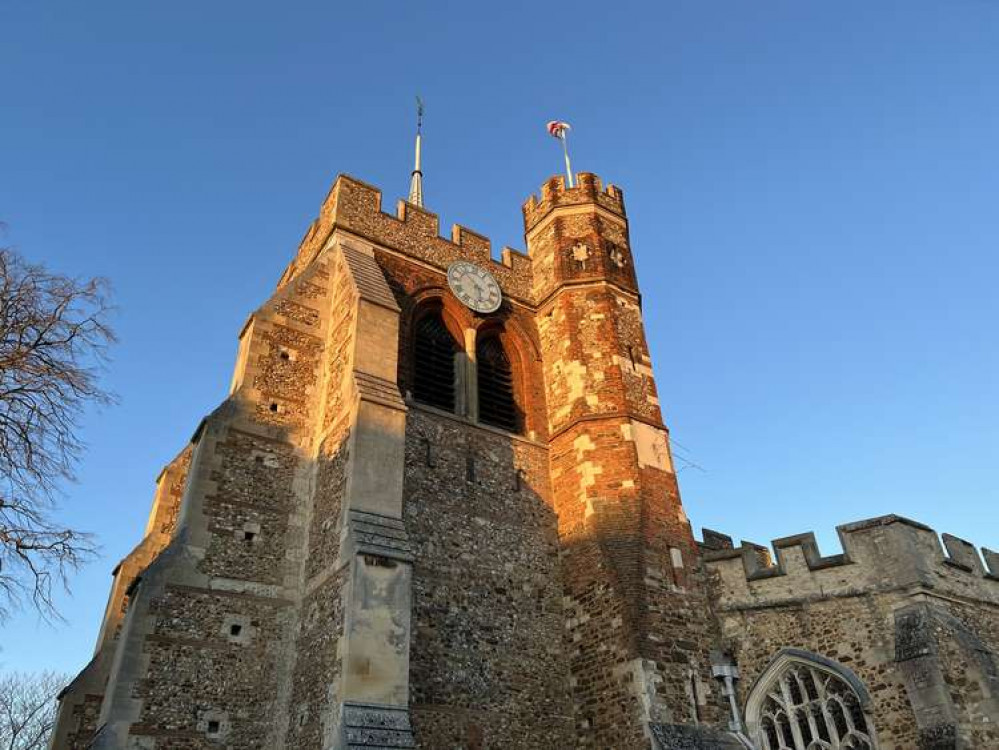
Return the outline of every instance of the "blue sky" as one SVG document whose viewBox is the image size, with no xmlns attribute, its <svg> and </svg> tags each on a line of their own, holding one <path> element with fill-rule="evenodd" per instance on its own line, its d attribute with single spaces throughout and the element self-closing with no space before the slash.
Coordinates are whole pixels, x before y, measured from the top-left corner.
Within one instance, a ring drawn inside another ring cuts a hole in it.
<svg viewBox="0 0 999 750">
<path fill-rule="evenodd" d="M 69 522 L 98 532 L 105 556 L 73 579 L 74 596 L 61 601 L 68 625 L 47 627 L 26 613 L 0 627 L 0 666 L 77 670 L 89 658 L 114 565 L 141 537 L 157 471 L 186 443 L 200 418 L 225 397 L 241 323 L 270 292 L 338 171 L 381 186 L 388 206 L 405 193 L 410 169 L 413 95 L 426 99 L 425 196 L 445 228 L 458 221 L 504 245 L 523 248 L 520 203 L 560 166 L 561 153 L 542 128 L 554 116 L 571 122 L 574 167 L 595 172 L 625 189 L 658 385 L 676 447 L 684 500 L 692 522 L 760 542 L 814 528 L 827 552 L 836 552 L 834 525 L 893 511 L 984 545 L 999 547 L 995 472 L 999 440 L 998 255 L 999 3 L 982 0 L 703 1 L 454 4 L 422 3 L 46 2 L 0 0 L 0 219 L 8 224 L 6 243 L 62 272 L 109 276 L 116 290 L 120 341 L 107 381 L 122 402 L 85 422 L 89 452 L 63 508 Z"/>
</svg>

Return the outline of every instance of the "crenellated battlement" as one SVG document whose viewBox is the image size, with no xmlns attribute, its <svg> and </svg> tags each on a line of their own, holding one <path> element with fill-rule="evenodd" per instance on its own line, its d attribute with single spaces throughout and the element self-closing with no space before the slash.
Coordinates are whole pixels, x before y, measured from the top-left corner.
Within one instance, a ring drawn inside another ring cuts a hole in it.
<svg viewBox="0 0 999 750">
<path fill-rule="evenodd" d="M 836 527 L 843 551 L 832 555 L 823 555 L 812 532 L 777 539 L 772 542 L 773 558 L 768 547 L 745 541 L 737 548 L 729 536 L 705 529 L 701 547 L 705 567 L 717 575 L 721 605 L 739 606 L 784 600 L 911 587 L 921 587 L 960 596 L 999 603 L 999 553 L 983 547 L 980 552 L 969 542 L 948 534 L 939 535 L 929 527 L 898 515 L 888 515 Z"/>
<path fill-rule="evenodd" d="M 415 258 L 443 270 L 455 260 L 470 260 L 485 266 L 493 273 L 506 295 L 529 303 L 533 301 L 531 260 L 525 253 L 504 246 L 499 262 L 493 259 L 490 240 L 483 235 L 459 224 L 452 225 L 450 238 L 441 237 L 439 215 L 402 200 L 397 201 L 395 214 L 382 211 L 382 193 L 379 189 L 353 177 L 341 174 L 336 179 L 321 207 L 318 218 L 312 223 L 301 241 L 294 261 L 288 266 L 279 283 L 279 288 L 293 278 L 320 253 L 334 230 L 341 229 L 376 244 Z"/>
<path fill-rule="evenodd" d="M 382 210 L 382 190 L 342 173 L 336 179 L 320 209 L 319 216 L 310 225 L 300 243 L 295 258 L 286 269 L 278 284 L 279 290 L 295 277 L 320 254 L 335 229 L 341 229 L 376 244 L 420 260 L 443 270 L 456 260 L 470 260 L 485 266 L 493 273 L 506 296 L 531 304 L 537 303 L 538 290 L 533 282 L 534 269 L 529 255 L 509 247 L 502 248 L 500 260 L 493 260 L 490 240 L 482 234 L 458 224 L 452 226 L 449 239 L 441 235 L 439 215 L 402 200 L 397 201 L 395 214 Z M 591 173 L 579 173 L 577 186 L 566 188 L 564 177 L 552 177 L 542 187 L 540 195 L 532 195 L 522 207 L 527 233 L 555 208 L 591 204 L 623 219 L 625 215 L 622 190 L 613 185 L 603 186 L 599 177 Z"/>
<path fill-rule="evenodd" d="M 606 210 L 623 218 L 626 216 L 622 191 L 611 183 L 604 189 L 599 177 L 593 173 L 582 172 L 577 175 L 577 184 L 571 188 L 566 188 L 564 176 L 552 177 L 542 185 L 540 197 L 532 194 L 523 205 L 525 233 L 530 233 L 535 226 L 555 208 L 585 204 L 595 204 Z"/>
</svg>

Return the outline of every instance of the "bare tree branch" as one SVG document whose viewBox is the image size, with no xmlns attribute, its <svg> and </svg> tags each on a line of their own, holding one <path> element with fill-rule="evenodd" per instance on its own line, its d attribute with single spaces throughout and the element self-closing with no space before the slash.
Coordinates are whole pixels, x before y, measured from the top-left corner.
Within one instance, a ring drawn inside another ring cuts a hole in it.
<svg viewBox="0 0 999 750">
<path fill-rule="evenodd" d="M 66 675 L 46 671 L 35 674 L 14 672 L 0 675 L 0 750 L 45 750 L 56 721 L 57 695 L 69 681 Z"/>
<path fill-rule="evenodd" d="M 81 280 L 52 273 L 42 266 L 29 263 L 10 249 L 0 249 L 0 618 L 28 602 L 45 617 L 59 617 L 53 605 L 53 585 L 66 585 L 68 575 L 95 553 L 91 535 L 64 527 L 52 516 L 60 487 L 75 478 L 74 470 L 85 448 L 79 436 L 79 421 L 87 406 L 109 404 L 113 397 L 99 385 L 99 377 L 107 361 L 107 349 L 116 340 L 107 320 L 111 312 L 108 284 L 104 279 Z"/>
</svg>

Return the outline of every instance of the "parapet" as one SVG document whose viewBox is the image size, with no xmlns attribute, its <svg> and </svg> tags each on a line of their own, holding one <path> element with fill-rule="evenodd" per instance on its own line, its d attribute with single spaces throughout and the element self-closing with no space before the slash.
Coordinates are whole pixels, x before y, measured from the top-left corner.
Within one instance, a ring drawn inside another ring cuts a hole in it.
<svg viewBox="0 0 999 750">
<path fill-rule="evenodd" d="M 296 257 L 280 279 L 279 288 L 285 285 L 316 257 L 323 248 L 334 230 L 341 229 L 372 243 L 420 260 L 443 270 L 455 260 L 470 260 L 485 266 L 493 273 L 506 295 L 529 303 L 533 303 L 532 263 L 526 254 L 509 248 L 503 248 L 500 262 L 492 259 L 490 239 L 461 225 L 452 225 L 450 239 L 440 236 L 439 217 L 433 213 L 402 200 L 398 201 L 395 215 L 382 211 L 382 192 L 375 187 L 342 173 L 336 179 L 320 210 L 319 216 L 310 226 L 302 240 Z"/>
<path fill-rule="evenodd" d="M 823 556 L 812 531 L 772 541 L 773 559 L 766 547 L 744 541 L 736 548 L 731 538 L 718 532 L 705 529 L 701 549 L 705 567 L 716 575 L 720 605 L 724 607 L 756 606 L 794 600 L 813 600 L 839 595 L 919 587 L 966 598 L 999 603 L 999 553 L 982 547 L 981 553 L 970 543 L 949 534 L 939 535 L 930 527 L 897 515 L 889 515 L 838 526 L 837 531 L 843 549 L 841 553 Z"/>
<path fill-rule="evenodd" d="M 553 177 L 543 184 L 540 197 L 532 194 L 523 205 L 525 233 L 529 233 L 549 212 L 558 207 L 586 204 L 595 204 L 623 218 L 626 216 L 622 191 L 614 185 L 608 185 L 605 190 L 600 179 L 596 174 L 582 172 L 577 175 L 577 184 L 571 188 L 566 187 L 565 178 L 561 176 Z"/>
</svg>

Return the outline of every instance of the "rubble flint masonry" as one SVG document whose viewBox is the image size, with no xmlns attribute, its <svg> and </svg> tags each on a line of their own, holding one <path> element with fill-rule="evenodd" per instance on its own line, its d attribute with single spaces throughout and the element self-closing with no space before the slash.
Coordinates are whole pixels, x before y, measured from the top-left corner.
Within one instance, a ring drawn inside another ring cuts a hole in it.
<svg viewBox="0 0 999 750">
<path fill-rule="evenodd" d="M 773 551 L 708 531 L 696 542 L 682 507 L 648 350 L 622 192 L 582 173 L 574 189 L 553 178 L 523 206 L 527 255 L 507 249 L 493 262 L 488 239 L 458 225 L 443 239 L 436 216 L 406 202 L 385 214 L 378 190 L 348 176 L 339 176 L 272 297 L 249 317 L 241 332 L 231 392 L 159 476 L 146 536 L 115 570 L 94 658 L 61 694 L 55 750 L 343 750 L 419 748 L 426 750 L 658 750 L 672 748 L 819 750 L 999 748 L 999 556 L 895 515 L 839 527 L 843 553 L 823 557 L 810 534 L 775 541 Z M 460 259 L 487 269 L 502 289 L 503 303 L 495 313 L 477 314 L 450 293 L 445 270 Z"/>
</svg>

